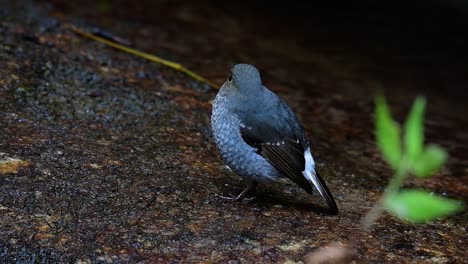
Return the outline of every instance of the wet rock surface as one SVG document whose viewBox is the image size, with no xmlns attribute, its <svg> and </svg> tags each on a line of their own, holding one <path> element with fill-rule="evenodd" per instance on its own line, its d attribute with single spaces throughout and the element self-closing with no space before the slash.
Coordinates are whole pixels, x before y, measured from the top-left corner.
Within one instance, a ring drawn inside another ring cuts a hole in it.
<svg viewBox="0 0 468 264">
<path fill-rule="evenodd" d="M 388 96 L 396 117 L 401 121 L 416 94 L 425 94 L 428 99 L 426 130 L 427 140 L 442 145 L 450 154 L 449 162 L 437 176 L 428 180 L 410 180 L 406 186 L 426 188 L 443 195 L 466 201 L 468 192 L 467 151 L 466 89 L 451 89 L 467 85 L 465 40 L 451 43 L 451 48 L 430 38 L 440 39 L 437 30 L 401 41 L 397 32 L 393 44 L 388 44 L 390 28 L 370 29 L 354 34 L 349 25 L 334 24 L 319 15 L 305 37 L 298 20 L 278 24 L 275 14 L 246 11 L 242 5 L 228 6 L 160 1 L 136 6 L 124 1 L 87 2 L 88 6 L 58 1 L 44 2 L 0 2 L 0 253 L 0 262 L 40 263 L 75 262 L 111 263 L 136 262 L 151 263 L 206 262 L 210 263 L 295 262 L 308 261 L 307 254 L 317 248 L 331 244 L 351 245 L 356 251 L 356 262 L 462 263 L 467 261 L 466 212 L 419 227 L 407 224 L 387 215 L 382 216 L 369 233 L 361 232 L 359 222 L 379 197 L 392 173 L 377 153 L 373 135 L 373 95 L 382 88 Z M 178 72 L 81 37 L 68 30 L 67 23 L 88 27 L 99 27 L 130 40 L 139 49 L 175 60 L 217 82 L 222 84 L 231 65 L 239 61 L 257 64 L 267 85 L 285 98 L 297 112 L 308 132 L 319 168 L 336 197 L 340 212 L 337 217 L 320 213 L 321 200 L 318 195 L 310 197 L 292 184 L 261 185 L 254 201 L 235 203 L 222 200 L 216 194 L 236 193 L 247 184 L 224 168 L 210 137 L 209 118 L 215 91 Z"/>
</svg>

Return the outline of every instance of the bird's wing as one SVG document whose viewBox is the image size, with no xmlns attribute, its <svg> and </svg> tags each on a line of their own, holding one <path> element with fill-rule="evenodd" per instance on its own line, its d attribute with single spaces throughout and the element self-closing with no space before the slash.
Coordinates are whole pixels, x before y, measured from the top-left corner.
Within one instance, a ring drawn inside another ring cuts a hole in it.
<svg viewBox="0 0 468 264">
<path fill-rule="evenodd" d="M 304 148 L 298 139 L 293 135 L 288 135 L 287 130 L 278 130 L 267 124 L 260 124 L 256 123 L 254 127 L 247 124 L 241 128 L 241 134 L 245 142 L 251 146 L 257 149 L 257 153 L 261 155 L 280 172 L 304 189 L 308 193 L 312 194 L 312 189 L 311 185 L 302 173 L 305 168 Z"/>
<path fill-rule="evenodd" d="M 261 114 L 257 113 L 250 113 L 241 119 L 242 124 L 240 130 L 242 136 L 245 142 L 251 146 L 257 149 L 257 153 L 261 155 L 280 172 L 304 189 L 307 193 L 312 194 L 312 183 L 317 189 L 326 202 L 332 213 L 336 214 L 338 211 L 335 201 L 325 182 L 315 169 L 313 161 L 309 161 L 310 165 L 306 162 L 306 148 L 310 153 L 310 150 L 305 133 L 297 118 L 287 105 L 281 101 L 279 105 L 282 111 L 279 113 L 272 111 L 265 111 Z M 307 154 L 312 159 L 311 153 Z"/>
</svg>

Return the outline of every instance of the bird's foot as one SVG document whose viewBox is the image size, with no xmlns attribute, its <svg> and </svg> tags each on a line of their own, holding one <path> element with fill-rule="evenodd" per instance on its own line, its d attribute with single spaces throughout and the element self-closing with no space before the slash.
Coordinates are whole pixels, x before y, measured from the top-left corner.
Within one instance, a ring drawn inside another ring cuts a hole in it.
<svg viewBox="0 0 468 264">
<path fill-rule="evenodd" d="M 254 197 L 248 197 L 250 198 L 245 197 L 245 195 L 241 196 L 242 193 L 238 195 L 237 196 L 229 194 L 229 196 L 225 196 L 216 194 L 216 196 L 225 200 L 232 201 L 247 201 L 249 202 L 254 200 L 256 198 Z"/>
<path fill-rule="evenodd" d="M 244 201 L 242 200 L 249 201 L 249 202 L 255 199 L 255 197 L 246 198 L 245 196 L 250 192 L 253 191 L 255 191 L 257 184 L 257 182 L 256 181 L 252 181 L 240 194 L 236 196 L 232 195 L 226 196 L 216 195 L 216 196 L 226 200 L 233 201 Z"/>
</svg>

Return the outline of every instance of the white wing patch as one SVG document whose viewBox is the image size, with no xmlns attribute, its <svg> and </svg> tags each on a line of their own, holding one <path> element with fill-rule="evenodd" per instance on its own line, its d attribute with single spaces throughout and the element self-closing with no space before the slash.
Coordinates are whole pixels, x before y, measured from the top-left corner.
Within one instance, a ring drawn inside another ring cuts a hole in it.
<svg viewBox="0 0 468 264">
<path fill-rule="evenodd" d="M 277 143 L 273 142 L 274 143 L 270 142 L 261 143 L 261 145 L 273 145 L 274 147 L 274 145 L 278 146 L 283 145 L 286 143 L 283 141 L 279 142 L 275 142 Z"/>
</svg>

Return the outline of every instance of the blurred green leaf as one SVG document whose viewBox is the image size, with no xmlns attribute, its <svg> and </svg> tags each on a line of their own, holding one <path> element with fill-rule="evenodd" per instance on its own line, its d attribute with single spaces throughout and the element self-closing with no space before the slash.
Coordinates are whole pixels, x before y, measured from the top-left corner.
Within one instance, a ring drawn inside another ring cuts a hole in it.
<svg viewBox="0 0 468 264">
<path fill-rule="evenodd" d="M 402 219 L 414 223 L 422 223 L 457 212 L 463 208 L 460 202 L 453 200 L 440 197 L 424 191 L 416 190 L 404 190 L 386 199 L 385 204 L 386 209 L 393 214 Z"/>
<path fill-rule="evenodd" d="M 409 160 L 410 166 L 421 153 L 423 149 L 424 135 L 424 125 L 423 121 L 425 106 L 426 103 L 424 98 L 418 97 L 413 104 L 412 108 L 408 116 L 405 124 L 404 139 L 405 152 L 406 156 Z"/>
<path fill-rule="evenodd" d="M 439 170 L 445 162 L 448 156 L 447 152 L 439 146 L 435 145 L 428 145 L 415 161 L 412 167 L 412 170 L 415 175 L 419 177 L 426 177 L 430 176 Z"/>
<path fill-rule="evenodd" d="M 376 136 L 377 144 L 385 159 L 391 166 L 391 167 L 395 169 L 399 167 L 401 158 L 401 142 L 399 130 L 399 125 L 392 119 L 391 114 L 385 100 L 383 96 L 378 96 L 376 99 L 376 111 L 375 115 L 376 131 Z"/>
</svg>

